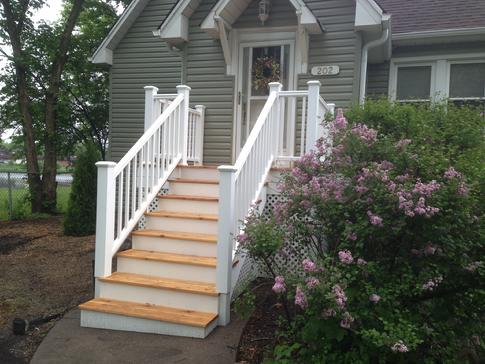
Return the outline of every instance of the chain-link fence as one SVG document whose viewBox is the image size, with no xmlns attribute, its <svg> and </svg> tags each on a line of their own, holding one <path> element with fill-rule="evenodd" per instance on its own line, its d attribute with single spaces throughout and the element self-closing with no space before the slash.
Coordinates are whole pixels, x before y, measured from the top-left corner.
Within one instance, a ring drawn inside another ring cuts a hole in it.
<svg viewBox="0 0 485 364">
<path fill-rule="evenodd" d="M 12 220 L 26 218 L 31 215 L 30 210 L 29 192 L 27 180 L 27 174 L 23 172 L 0 172 L 0 220 Z M 66 212 L 72 181 L 72 175 L 68 173 L 58 173 L 56 178 L 57 184 L 57 208 L 59 212 Z"/>
</svg>

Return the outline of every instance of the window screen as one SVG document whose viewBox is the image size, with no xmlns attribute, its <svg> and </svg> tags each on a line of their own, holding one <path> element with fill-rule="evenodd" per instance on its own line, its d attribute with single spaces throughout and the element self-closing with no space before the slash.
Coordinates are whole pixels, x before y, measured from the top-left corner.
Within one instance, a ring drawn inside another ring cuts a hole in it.
<svg viewBox="0 0 485 364">
<path fill-rule="evenodd" d="M 481 98 L 485 97 L 485 63 L 469 63 L 465 64 L 452 64 L 450 67 L 450 98 Z"/>
<path fill-rule="evenodd" d="M 431 71 L 431 66 L 418 66 L 402 67 L 402 66 L 398 68 L 397 77 L 397 86 L 396 95 L 398 100 L 426 99 L 430 99 Z"/>
</svg>

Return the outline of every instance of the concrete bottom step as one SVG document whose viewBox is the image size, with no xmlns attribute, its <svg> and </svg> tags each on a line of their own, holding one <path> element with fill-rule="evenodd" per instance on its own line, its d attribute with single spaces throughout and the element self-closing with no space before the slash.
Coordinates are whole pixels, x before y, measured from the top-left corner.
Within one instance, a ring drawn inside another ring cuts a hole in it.
<svg viewBox="0 0 485 364">
<path fill-rule="evenodd" d="M 217 314 L 211 313 L 177 309 L 161 306 L 124 301 L 112 300 L 97 298 L 80 305 L 81 313 L 81 326 L 85 327 L 158 334 L 199 338 L 205 338 L 217 325 Z"/>
</svg>

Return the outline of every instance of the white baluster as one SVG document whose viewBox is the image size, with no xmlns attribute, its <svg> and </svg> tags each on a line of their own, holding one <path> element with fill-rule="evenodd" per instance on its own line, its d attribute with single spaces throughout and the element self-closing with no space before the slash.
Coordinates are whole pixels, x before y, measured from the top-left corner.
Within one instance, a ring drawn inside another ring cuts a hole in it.
<svg viewBox="0 0 485 364">
<path fill-rule="evenodd" d="M 195 152 L 197 164 L 202 165 L 203 161 L 203 154 L 204 134 L 205 112 L 206 107 L 203 105 L 195 105 L 195 109 L 199 112 L 200 116 L 197 123 L 196 128 Z"/>
<path fill-rule="evenodd" d="M 101 161 L 96 163 L 97 169 L 97 201 L 96 224 L 96 235 L 95 264 L 95 277 L 105 277 L 111 275 L 112 247 L 112 243 L 114 239 L 115 205 L 115 182 L 114 169 L 117 163 Z"/>
</svg>

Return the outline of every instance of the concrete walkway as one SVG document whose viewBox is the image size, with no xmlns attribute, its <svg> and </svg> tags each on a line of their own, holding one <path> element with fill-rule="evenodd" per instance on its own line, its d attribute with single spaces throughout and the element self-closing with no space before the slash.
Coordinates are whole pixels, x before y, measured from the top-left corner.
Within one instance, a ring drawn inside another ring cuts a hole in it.
<svg viewBox="0 0 485 364">
<path fill-rule="evenodd" d="M 245 322 L 233 315 L 231 324 L 225 327 L 218 327 L 205 339 L 195 339 L 147 334 L 86 328 L 80 327 L 79 322 L 80 311 L 75 309 L 64 316 L 47 335 L 37 350 L 30 364 L 57 364 L 114 363 L 118 364 L 125 363 L 159 363 L 168 364 L 172 363 L 219 364 L 231 364 L 235 362 L 236 351 Z"/>
</svg>

